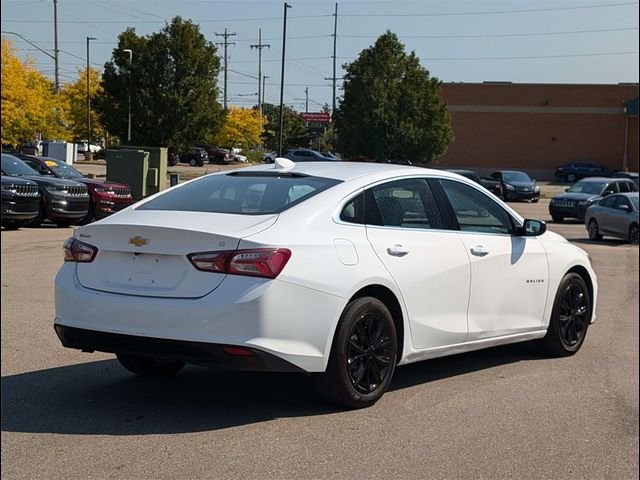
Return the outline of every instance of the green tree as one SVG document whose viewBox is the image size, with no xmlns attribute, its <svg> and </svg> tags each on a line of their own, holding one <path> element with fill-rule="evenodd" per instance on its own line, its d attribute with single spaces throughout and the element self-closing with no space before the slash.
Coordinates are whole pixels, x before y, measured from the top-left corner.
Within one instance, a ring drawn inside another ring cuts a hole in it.
<svg viewBox="0 0 640 480">
<path fill-rule="evenodd" d="M 285 105 L 284 110 L 283 150 L 307 144 L 306 130 L 304 122 L 295 110 Z M 263 114 L 266 118 L 266 124 L 263 131 L 263 140 L 264 148 L 268 150 L 277 151 L 278 147 L 279 135 L 280 107 L 275 105 L 267 103 L 263 105 Z"/>
<path fill-rule="evenodd" d="M 86 69 L 78 69 L 78 73 L 79 79 L 74 83 L 65 84 L 62 89 L 61 94 L 62 99 L 66 112 L 66 117 L 69 130 L 75 140 L 87 139 L 87 96 Z M 100 122 L 94 107 L 94 99 L 102 93 L 101 76 L 99 69 L 90 68 L 90 94 L 92 103 L 91 114 L 91 137 L 92 141 L 97 141 L 105 136 L 104 128 Z"/>
<path fill-rule="evenodd" d="M 448 145 L 453 139 L 450 116 L 440 95 L 440 81 L 429 73 L 420 63 L 414 52 L 407 54 L 404 47 L 395 34 L 388 31 L 377 39 L 374 45 L 362 51 L 354 62 L 345 65 L 344 93 L 334 118 L 337 135 L 337 150 L 350 158 L 389 159 L 404 159 L 418 162 L 437 163 L 439 157 L 445 153 Z"/>
<path fill-rule="evenodd" d="M 102 83 L 104 93 L 96 99 L 96 107 L 107 130 L 121 139 L 127 139 L 128 117 L 128 99 L 130 94 L 132 118 L 131 143 L 155 146 L 170 146 L 182 151 L 213 137 L 221 127 L 225 115 L 217 99 L 218 94 L 217 79 L 221 68 L 215 45 L 205 39 L 198 26 L 190 21 L 176 17 L 159 32 L 139 37 L 131 27 L 119 35 L 117 47 L 113 52 L 111 61 L 105 64 Z M 132 50 L 132 62 L 126 49 Z"/>
</svg>

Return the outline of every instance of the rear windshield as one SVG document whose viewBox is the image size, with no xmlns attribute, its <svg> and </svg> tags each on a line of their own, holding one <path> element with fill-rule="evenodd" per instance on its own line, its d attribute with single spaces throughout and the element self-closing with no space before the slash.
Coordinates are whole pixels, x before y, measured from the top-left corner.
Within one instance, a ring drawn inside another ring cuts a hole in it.
<svg viewBox="0 0 640 480">
<path fill-rule="evenodd" d="M 178 188 L 173 189 L 138 207 L 142 210 L 167 210 L 256 215 L 279 213 L 339 183 L 339 180 L 309 176 L 282 174 L 283 175 L 267 174 L 262 172 L 252 173 L 248 172 L 206 176 Z"/>
</svg>

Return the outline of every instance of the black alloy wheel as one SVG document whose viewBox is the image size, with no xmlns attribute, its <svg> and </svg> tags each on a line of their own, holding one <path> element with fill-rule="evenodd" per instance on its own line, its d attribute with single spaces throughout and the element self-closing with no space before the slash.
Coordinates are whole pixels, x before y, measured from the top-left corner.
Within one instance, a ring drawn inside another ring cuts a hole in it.
<svg viewBox="0 0 640 480">
<path fill-rule="evenodd" d="M 541 341 L 542 346 L 551 354 L 559 356 L 569 356 L 575 354 L 583 344 L 591 319 L 591 301 L 588 288 L 581 276 L 575 273 L 569 273 L 562 279 L 555 298 L 551 319 L 546 335 Z"/>
<path fill-rule="evenodd" d="M 191 159 L 190 157 L 188 164 L 189 162 L 189 165 L 193 167 L 196 166 L 196 159 L 192 157 Z"/>
<path fill-rule="evenodd" d="M 397 359 L 397 338 L 392 316 L 386 306 L 380 301 L 371 297 L 363 297 L 354 300 L 347 305 L 340 320 L 333 344 L 328 367 L 321 386 L 333 402 L 352 408 L 360 408 L 369 406 L 376 402 L 387 390 L 394 372 Z"/>
<path fill-rule="evenodd" d="M 589 239 L 593 241 L 598 241 L 602 239 L 602 235 L 599 232 L 599 227 L 597 222 L 595 219 L 591 219 L 588 224 L 588 231 Z"/>
<path fill-rule="evenodd" d="M 639 229 L 638 224 L 633 224 L 630 226 L 629 233 L 629 239 L 630 243 L 634 245 L 638 245 L 639 243 Z"/>
</svg>

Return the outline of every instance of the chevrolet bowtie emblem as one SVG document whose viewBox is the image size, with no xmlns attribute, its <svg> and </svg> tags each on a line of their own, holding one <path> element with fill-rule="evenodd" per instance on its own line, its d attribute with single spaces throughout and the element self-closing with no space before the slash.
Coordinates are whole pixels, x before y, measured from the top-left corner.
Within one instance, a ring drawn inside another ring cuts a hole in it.
<svg viewBox="0 0 640 480">
<path fill-rule="evenodd" d="M 139 236 L 135 236 L 135 237 L 130 238 L 128 243 L 131 244 L 135 245 L 136 247 L 140 247 L 148 244 L 150 239 Z"/>
</svg>

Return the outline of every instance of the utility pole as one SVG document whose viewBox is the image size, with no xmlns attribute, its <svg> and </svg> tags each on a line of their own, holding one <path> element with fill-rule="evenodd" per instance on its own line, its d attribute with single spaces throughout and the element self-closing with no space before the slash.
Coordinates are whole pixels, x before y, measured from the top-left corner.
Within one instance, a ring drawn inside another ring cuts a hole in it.
<svg viewBox="0 0 640 480">
<path fill-rule="evenodd" d="M 262 61 L 262 57 L 261 53 L 263 48 L 270 48 L 270 44 L 262 44 L 261 29 L 259 29 L 259 39 L 258 44 L 251 44 L 250 47 L 252 49 L 257 49 L 259 57 L 258 58 L 258 99 L 260 115 L 262 118 L 262 90 L 261 86 L 262 80 L 262 72 L 261 67 Z"/>
<path fill-rule="evenodd" d="M 86 98 L 87 110 L 87 148 L 86 155 L 90 155 L 88 156 L 91 157 L 91 152 L 90 148 L 91 142 L 91 124 L 90 113 L 91 109 L 90 100 L 90 41 L 97 39 L 94 37 L 90 37 L 86 36 L 87 60 L 86 74 L 87 78 L 86 80 L 87 90 Z"/>
<path fill-rule="evenodd" d="M 262 80 L 262 100 L 261 109 L 263 109 L 265 96 L 266 79 L 270 79 L 272 77 L 265 75 L 263 75 Z"/>
<path fill-rule="evenodd" d="M 307 86 L 305 89 L 305 112 L 307 113 L 309 112 L 308 108 L 309 102 L 309 89 Z"/>
<path fill-rule="evenodd" d="M 224 42 L 220 43 L 217 43 L 217 45 L 224 45 L 224 109 L 227 110 L 227 101 L 228 97 L 227 92 L 228 65 L 228 58 L 227 51 L 228 45 L 235 45 L 235 42 L 229 43 L 228 38 L 237 34 L 235 33 L 228 33 L 226 27 L 223 34 L 218 34 L 220 33 L 215 33 L 216 36 L 220 36 L 224 38 Z"/>
<path fill-rule="evenodd" d="M 60 93 L 59 61 L 58 35 L 57 7 L 58 0 L 53 0 L 54 10 L 54 43 L 55 65 L 55 89 L 56 93 Z"/>
<path fill-rule="evenodd" d="M 293 7 L 285 2 L 284 5 L 283 37 L 282 53 L 281 72 L 280 99 L 279 137 L 278 146 L 278 156 L 282 156 L 283 139 L 284 117 L 284 92 L 285 58 L 286 36 L 287 13 L 287 9 Z"/>
<path fill-rule="evenodd" d="M 333 53 L 332 57 L 333 61 L 333 74 L 331 78 L 325 78 L 325 80 L 332 80 L 332 104 L 331 121 L 333 124 L 333 118 L 335 114 L 336 106 L 336 83 L 337 79 L 336 74 L 336 60 L 337 38 L 337 19 L 338 3 L 335 3 L 334 18 L 334 23 L 333 44 Z M 332 128 L 332 143 L 335 148 L 335 128 Z"/>
</svg>

